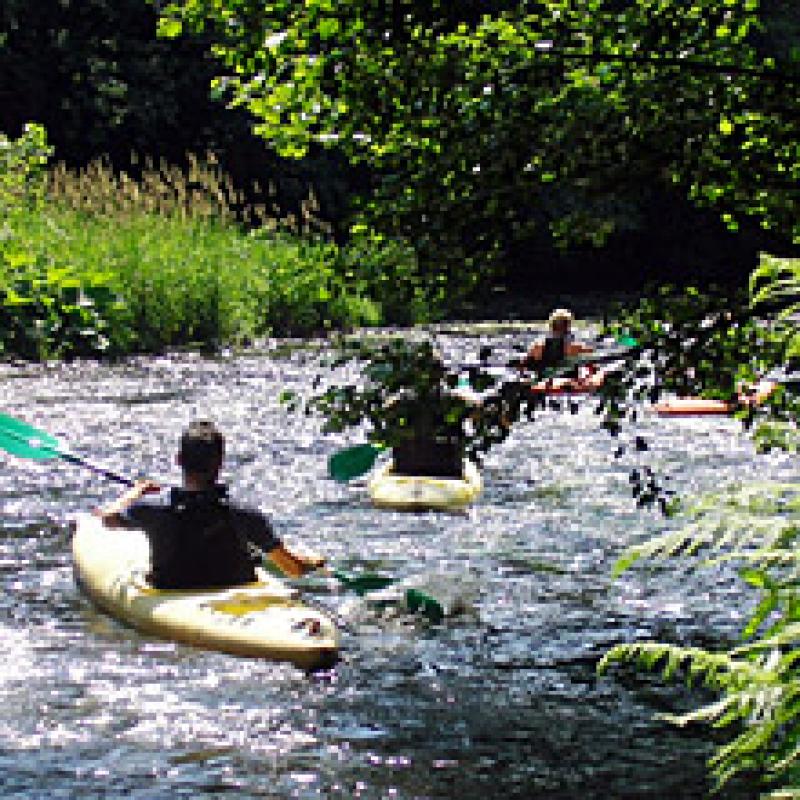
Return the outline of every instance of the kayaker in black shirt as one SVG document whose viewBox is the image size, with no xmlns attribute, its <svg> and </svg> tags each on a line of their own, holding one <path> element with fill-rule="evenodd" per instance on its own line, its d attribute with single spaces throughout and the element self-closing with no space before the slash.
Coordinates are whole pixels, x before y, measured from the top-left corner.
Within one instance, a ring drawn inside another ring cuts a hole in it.
<svg viewBox="0 0 800 800">
<path fill-rule="evenodd" d="M 163 494 L 159 485 L 149 480 L 141 480 L 116 500 L 95 512 L 107 527 L 143 529 L 149 539 L 151 554 L 151 572 L 148 578 L 154 587 L 162 589 L 210 588 L 239 585 L 256 580 L 255 566 L 263 552 L 286 574 L 296 578 L 325 564 L 324 559 L 299 555 L 288 550 L 276 535 L 268 518 L 260 512 L 233 502 L 228 498 L 226 486 L 217 483 L 224 455 L 224 438 L 211 422 L 199 421 L 191 424 L 182 435 L 177 461 L 183 471 L 183 485 Z"/>
<path fill-rule="evenodd" d="M 557 308 L 550 315 L 548 321 L 550 330 L 548 335 L 543 342 L 534 343 L 529 350 L 522 365 L 532 367 L 536 366 L 545 367 L 557 366 L 565 357 L 580 355 L 593 352 L 593 348 L 576 341 L 571 329 L 574 315 L 567 309 Z"/>
</svg>

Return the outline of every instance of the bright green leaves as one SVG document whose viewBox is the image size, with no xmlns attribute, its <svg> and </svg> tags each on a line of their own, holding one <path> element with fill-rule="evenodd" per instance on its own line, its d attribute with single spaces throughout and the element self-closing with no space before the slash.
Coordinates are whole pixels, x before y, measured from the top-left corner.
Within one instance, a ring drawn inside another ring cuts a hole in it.
<svg viewBox="0 0 800 800">
<path fill-rule="evenodd" d="M 321 39 L 326 40 L 333 38 L 339 32 L 340 28 L 339 21 L 335 18 L 325 18 L 320 21 L 318 27 L 318 32 Z"/>
<path fill-rule="evenodd" d="M 17 140 L 10 139 L 0 131 L 0 212 L 25 206 L 29 207 L 40 203 L 44 189 L 44 169 L 52 153 L 52 149 L 47 143 L 46 132 L 42 126 L 34 123 L 27 123 L 22 134 Z"/>
<path fill-rule="evenodd" d="M 164 17 L 160 17 L 158 24 L 158 34 L 166 38 L 176 38 L 182 34 L 183 30 L 183 24 L 179 19 Z"/>
<path fill-rule="evenodd" d="M 109 334 L 112 321 L 118 316 L 119 306 L 113 278 L 109 273 L 98 273 L 82 278 L 68 268 L 47 268 L 36 262 L 27 262 L 7 257 L 5 267 L 0 261 L 0 275 L 3 279 L 0 291 L 0 354 L 11 354 L 35 360 L 67 357 L 100 355 L 108 352 L 110 344 Z"/>
<path fill-rule="evenodd" d="M 424 270 L 448 276 L 451 293 L 475 278 L 463 265 L 481 264 L 486 271 L 544 224 L 558 241 L 602 244 L 611 233 L 631 225 L 630 207 L 642 193 L 671 180 L 697 202 L 715 207 L 732 230 L 750 216 L 780 236 L 800 236 L 800 215 L 793 183 L 800 174 L 796 126 L 798 96 L 795 83 L 778 80 L 773 41 L 785 26 L 770 22 L 754 0 L 640 0 L 622 4 L 606 0 L 524 3 L 500 11 L 491 6 L 479 16 L 459 4 L 405 5 L 398 16 L 393 5 L 361 0 L 263 3 L 258 0 L 185 0 L 169 4 L 162 13 L 162 30 L 171 36 L 187 28 L 204 29 L 235 78 L 224 85 L 228 98 L 256 115 L 258 133 L 283 155 L 302 158 L 315 143 L 334 148 L 375 174 L 374 191 L 358 205 L 365 225 L 412 244 Z"/>
</svg>

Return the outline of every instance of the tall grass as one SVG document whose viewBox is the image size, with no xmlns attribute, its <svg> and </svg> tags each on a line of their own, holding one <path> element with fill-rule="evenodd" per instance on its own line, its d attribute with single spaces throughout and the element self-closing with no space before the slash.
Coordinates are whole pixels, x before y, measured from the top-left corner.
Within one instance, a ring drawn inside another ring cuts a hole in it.
<svg viewBox="0 0 800 800">
<path fill-rule="evenodd" d="M 379 322 L 377 309 L 345 285 L 337 273 L 338 249 L 324 242 L 308 242 L 288 234 L 244 235 L 237 227 L 219 222 L 151 214 L 91 215 L 61 207 L 48 207 L 43 214 L 28 217 L 16 230 L 26 241 L 28 250 L 71 266 L 79 277 L 106 276 L 123 304 L 115 319 L 115 343 L 118 348 L 149 351 L 180 344 L 242 342 L 267 333 L 300 334 L 321 330 L 328 326 Z"/>
<path fill-rule="evenodd" d="M 58 205 L 95 215 L 110 215 L 151 214 L 229 223 L 242 222 L 250 227 L 262 227 L 272 230 L 280 227 L 300 233 L 311 228 L 310 224 L 303 226 L 291 217 L 279 219 L 265 203 L 249 203 L 242 190 L 237 188 L 230 177 L 219 168 L 212 153 L 201 159 L 192 154 L 187 155 L 187 165 L 183 167 L 172 165 L 162 159 L 156 164 L 151 158 L 139 159 L 132 153 L 130 171 L 114 171 L 105 158 L 96 159 L 81 169 L 73 170 L 60 163 L 48 172 L 46 185 L 48 198 Z M 304 222 L 316 221 L 316 230 L 329 233 L 329 226 L 313 218 L 317 208 L 315 196 L 311 192 L 302 205 L 301 214 Z M 269 185 L 266 195 L 275 195 L 275 186 Z M 259 186 L 255 185 L 256 194 L 264 195 Z"/>
<path fill-rule="evenodd" d="M 8 215 L 6 240 L 0 249 L 0 278 L 5 289 L 0 305 L 6 315 L 24 314 L 16 344 L 6 336 L 5 350 L 43 358 L 94 349 L 121 353 L 158 351 L 169 347 L 194 344 L 212 347 L 225 343 L 246 343 L 266 334 L 308 334 L 329 328 L 381 323 L 386 317 L 382 299 L 398 304 L 404 282 L 413 285 L 417 268 L 408 249 L 386 244 L 340 248 L 329 240 L 298 235 L 289 229 L 313 227 L 313 197 L 303 209 L 304 220 L 277 220 L 265 206 L 249 207 L 213 163 L 191 159 L 185 171 L 165 164 L 144 163 L 136 178 L 113 170 L 101 160 L 78 172 L 58 166 L 49 172 L 44 202 Z M 65 343 L 60 306 L 53 312 L 55 321 L 44 333 L 34 318 L 66 281 L 78 294 L 69 298 L 96 321 L 90 341 Z M 21 348 L 27 332 L 36 340 Z"/>
</svg>

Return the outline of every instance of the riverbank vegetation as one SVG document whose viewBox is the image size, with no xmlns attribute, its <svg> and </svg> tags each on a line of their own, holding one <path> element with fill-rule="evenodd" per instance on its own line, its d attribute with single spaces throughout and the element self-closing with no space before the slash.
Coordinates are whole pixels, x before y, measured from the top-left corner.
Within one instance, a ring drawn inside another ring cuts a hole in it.
<svg viewBox="0 0 800 800">
<path fill-rule="evenodd" d="M 741 246 L 749 273 L 759 248 L 787 258 L 763 256 L 749 298 L 729 293 L 655 291 L 611 329 L 636 341 L 604 387 L 598 410 L 624 455 L 626 426 L 664 391 L 737 400 L 741 385 L 796 360 L 797 247 L 800 242 L 798 87 L 800 83 L 800 13 L 785 0 L 590 0 L 541 3 L 377 4 L 361 0 L 266 3 L 261 0 L 175 0 L 158 4 L 161 34 L 187 50 L 213 84 L 211 95 L 227 102 L 277 159 L 317 159 L 326 152 L 355 178 L 327 233 L 289 224 L 282 210 L 235 197 L 212 165 L 117 167 L 47 172 L 48 148 L 42 131 L 34 127 L 18 140 L 2 139 L 1 352 L 33 358 L 159 350 L 163 347 L 248 342 L 267 333 L 309 333 L 355 325 L 429 319 L 482 294 L 494 280 L 507 280 L 513 264 L 535 290 L 553 252 L 579 246 L 602 249 L 635 230 L 655 241 L 679 206 L 709 212 L 726 231 L 729 258 Z M 716 653 L 675 643 L 630 643 L 612 650 L 602 666 L 626 659 L 704 682 L 720 692 L 720 702 L 681 719 L 739 726 L 714 763 L 720 782 L 743 770 L 760 773 L 776 796 L 800 796 L 800 708 L 797 704 L 800 589 L 794 553 L 797 502 L 762 487 L 757 492 L 788 524 L 755 519 L 750 494 L 743 505 L 718 500 L 720 535 L 702 526 L 687 537 L 649 545 L 635 554 L 680 554 L 709 546 L 715 558 L 738 558 L 743 579 L 760 601 L 738 648 Z M 73 110 L 84 101 L 112 128 L 156 146 L 160 109 L 171 108 L 160 83 L 147 103 L 130 88 L 157 63 L 183 93 L 188 71 L 171 69 L 166 40 L 149 44 L 150 63 L 111 55 L 105 41 L 74 20 L 73 34 L 86 63 L 63 70 L 59 96 Z M 419 379 L 418 361 L 376 374 L 378 386 L 351 385 L 321 401 L 334 424 L 358 423 L 385 403 L 393 369 L 406 384 Z M 800 414 L 796 393 L 787 383 L 761 408 L 742 402 L 736 413 L 759 433 L 761 445 L 792 444 Z M 13 0 L 4 12 L 13 22 L 0 55 L 24 72 L 37 24 L 56 29 L 44 15 L 23 23 L 30 4 Z M 638 502 L 673 512 L 673 499 L 646 465 L 631 476 Z M 673 248 L 682 255 L 708 232 L 688 227 Z M 71 37 L 57 30 L 47 44 L 63 55 Z M 84 141 L 79 112 L 69 119 L 72 144 Z M 114 3 L 92 0 L 104 20 L 115 20 Z M 780 421 L 783 438 L 757 426 L 767 416 Z M 647 442 L 633 435 L 627 453 L 647 453 Z M 656 246 L 647 251 L 669 280 Z M 701 281 L 706 264 L 685 263 Z M 572 275 L 577 285 L 606 276 Z M 387 358 L 372 356 L 373 368 L 386 367 Z M 442 413 L 465 414 L 448 402 Z M 135 18 L 137 0 L 123 3 Z M 229 157 L 237 137 L 226 135 Z"/>
<path fill-rule="evenodd" d="M 97 161 L 78 173 L 61 167 L 46 170 L 49 151 L 43 129 L 33 125 L 19 140 L 4 139 L 6 188 L 3 206 L 6 214 L 0 252 L 0 315 L 0 353 L 31 359 L 157 351 L 176 346 L 214 347 L 247 343 L 267 335 L 303 335 L 392 320 L 408 322 L 425 315 L 426 305 L 415 301 L 415 260 L 408 248 L 374 237 L 355 237 L 343 247 L 328 239 L 293 234 L 294 221 L 275 220 L 264 207 L 249 208 L 250 227 L 241 225 L 241 197 L 212 164 L 192 161 L 188 172 L 166 165 L 144 165 L 136 180 Z"/>
</svg>

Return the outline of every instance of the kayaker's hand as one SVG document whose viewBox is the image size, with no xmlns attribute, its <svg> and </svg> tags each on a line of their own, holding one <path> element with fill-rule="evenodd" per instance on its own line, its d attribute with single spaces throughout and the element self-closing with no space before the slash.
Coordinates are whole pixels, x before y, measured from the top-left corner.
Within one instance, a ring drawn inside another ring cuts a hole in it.
<svg viewBox="0 0 800 800">
<path fill-rule="evenodd" d="M 106 526 L 111 528 L 120 526 L 119 515 L 123 513 L 127 508 L 146 494 L 157 493 L 161 491 L 160 485 L 150 479 L 138 479 L 124 494 L 105 506 L 94 510 L 94 515 L 100 517 Z"/>
<path fill-rule="evenodd" d="M 147 494 L 155 494 L 161 492 L 161 486 L 157 483 L 149 479 L 140 479 L 136 480 L 131 494 L 135 495 L 137 499 Z"/>
<path fill-rule="evenodd" d="M 306 563 L 308 566 L 309 570 L 314 570 L 321 569 L 326 566 L 327 560 L 324 556 L 312 556 L 305 559 Z"/>
</svg>

